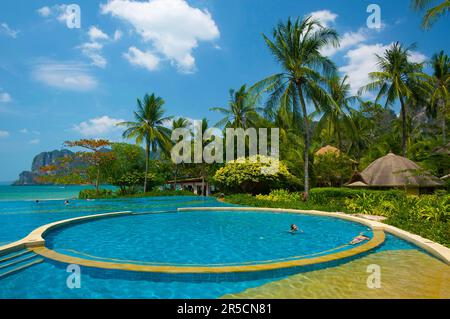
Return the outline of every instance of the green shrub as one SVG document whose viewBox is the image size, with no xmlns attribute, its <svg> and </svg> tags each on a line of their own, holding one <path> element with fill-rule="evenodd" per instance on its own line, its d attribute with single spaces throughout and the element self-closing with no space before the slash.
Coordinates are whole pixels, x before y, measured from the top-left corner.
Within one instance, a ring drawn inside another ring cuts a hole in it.
<svg viewBox="0 0 450 319">
<path fill-rule="evenodd" d="M 352 174 L 352 165 L 350 159 L 347 155 L 343 154 L 339 154 L 331 152 L 315 156 L 313 167 L 316 180 L 317 186 L 336 186 L 340 185 L 342 181 L 346 181 L 349 180 Z"/>
<path fill-rule="evenodd" d="M 271 191 L 268 195 L 256 195 L 256 199 L 260 200 L 273 201 L 301 201 L 303 196 L 299 193 L 293 193 L 283 189 L 281 190 L 275 190 Z"/>
<path fill-rule="evenodd" d="M 172 196 L 195 196 L 195 194 L 189 191 L 183 190 L 153 190 L 145 193 L 129 194 L 121 197 L 137 197 L 135 198 L 144 197 L 151 197 Z"/>
<path fill-rule="evenodd" d="M 96 190 L 91 189 L 87 189 L 79 192 L 79 194 L 78 198 L 81 199 L 93 199 L 110 198 L 114 197 L 114 194 L 112 190 L 102 189 L 100 189 L 97 193 Z"/>
<path fill-rule="evenodd" d="M 214 179 L 222 190 L 237 193 L 241 192 L 255 194 L 265 194 L 274 189 L 283 189 L 281 188 L 295 189 L 300 185 L 300 181 L 289 172 L 285 164 L 280 161 L 271 158 L 259 156 L 260 157 L 252 157 L 229 162 L 223 167 L 216 171 Z"/>
<path fill-rule="evenodd" d="M 309 200 L 318 203 L 332 199 L 337 200 L 353 199 L 364 194 L 374 194 L 374 196 L 382 196 L 387 199 L 395 199 L 400 198 L 404 196 L 404 192 L 397 190 L 388 190 L 384 191 L 374 190 L 361 189 L 341 188 L 315 188 L 310 190 Z"/>
</svg>

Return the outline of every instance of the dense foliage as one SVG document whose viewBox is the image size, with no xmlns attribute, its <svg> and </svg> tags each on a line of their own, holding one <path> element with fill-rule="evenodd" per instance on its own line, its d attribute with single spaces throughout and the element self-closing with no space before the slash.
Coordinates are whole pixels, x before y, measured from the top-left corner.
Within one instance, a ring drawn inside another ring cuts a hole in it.
<svg viewBox="0 0 450 319">
<path fill-rule="evenodd" d="M 229 192 L 243 192 L 255 194 L 266 193 L 272 189 L 281 188 L 289 188 L 294 189 L 299 187 L 300 181 L 289 172 L 286 166 L 281 162 L 268 157 L 259 156 L 258 158 L 251 157 L 249 158 L 242 158 L 228 163 L 216 172 L 214 179 L 221 188 Z"/>
</svg>

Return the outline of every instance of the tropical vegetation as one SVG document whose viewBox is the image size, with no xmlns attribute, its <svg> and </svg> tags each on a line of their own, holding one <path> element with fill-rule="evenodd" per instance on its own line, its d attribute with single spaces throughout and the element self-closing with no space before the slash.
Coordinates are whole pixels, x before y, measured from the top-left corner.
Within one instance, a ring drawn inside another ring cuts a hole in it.
<svg viewBox="0 0 450 319">
<path fill-rule="evenodd" d="M 83 164 L 68 172 L 63 161 L 52 167 L 43 168 L 46 182 L 79 183 L 92 183 L 96 185 L 96 192 L 85 191 L 79 197 L 148 196 L 166 191 L 170 194 L 185 194 L 166 183 L 173 179 L 172 185 L 185 178 L 201 178 L 202 183 L 214 184 L 217 193 L 225 193 L 227 202 L 238 204 L 257 206 L 314 209 L 355 213 L 374 214 L 386 217 L 386 222 L 420 234 L 448 245 L 449 214 L 448 175 L 446 190 L 436 195 L 409 197 L 401 191 L 374 191 L 342 188 L 356 170 L 361 171 L 376 159 L 390 152 L 403 155 L 438 177 L 450 174 L 450 145 L 448 141 L 448 126 L 450 118 L 450 59 L 445 51 L 438 52 L 428 61 L 418 62 L 414 57 L 415 46 L 396 42 L 376 57 L 377 65 L 369 74 L 370 82 L 356 91 L 351 85 L 351 78 L 339 72 L 331 58 L 322 53 L 327 48 L 340 46 L 338 32 L 309 17 L 281 21 L 270 35 L 262 36 L 280 71 L 250 85 L 244 84 L 236 90 L 230 90 L 228 105 L 210 108 L 223 116 L 216 125 L 223 130 L 219 136 L 211 137 L 209 122 L 205 117 L 195 129 L 188 119 L 169 116 L 164 109 L 164 100 L 155 93 L 146 94 L 143 99 L 137 99 L 137 108 L 133 113 L 134 120 L 118 124 L 124 128 L 123 137 L 134 141 L 136 145 L 99 140 L 83 140 L 65 143 L 70 147 L 81 147 L 88 151 L 76 153 Z M 246 156 L 227 163 L 187 162 L 176 164 L 171 159 L 170 149 L 179 141 L 171 140 L 171 132 L 179 128 L 188 129 L 191 144 L 200 143 L 202 148 L 227 137 L 226 129 L 278 128 L 280 133 L 279 159 Z M 448 0 L 427 11 L 425 27 L 431 24 L 434 18 L 448 12 Z M 100 184 L 110 184 L 119 187 L 116 192 L 98 189 Z M 418 1 L 413 2 L 416 8 L 426 8 L 432 1 Z M 317 152 L 329 144 L 337 151 L 323 153 Z M 198 135 L 209 137 L 197 142 Z"/>
</svg>

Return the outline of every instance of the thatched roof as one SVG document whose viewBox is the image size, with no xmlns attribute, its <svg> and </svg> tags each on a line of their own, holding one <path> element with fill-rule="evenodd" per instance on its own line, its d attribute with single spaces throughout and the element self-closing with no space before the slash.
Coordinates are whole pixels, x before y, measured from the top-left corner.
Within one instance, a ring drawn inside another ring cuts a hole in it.
<svg viewBox="0 0 450 319">
<path fill-rule="evenodd" d="M 314 154 L 317 156 L 319 156 L 324 155 L 329 153 L 333 153 L 337 155 L 341 154 L 340 153 L 340 150 L 338 148 L 328 145 L 326 146 L 321 148 Z"/>
<path fill-rule="evenodd" d="M 350 184 L 345 185 L 346 187 L 357 188 L 362 188 L 370 186 L 365 183 L 360 181 L 357 181 L 359 182 L 355 182 Z"/>
<path fill-rule="evenodd" d="M 445 145 L 437 148 L 433 150 L 433 153 L 445 155 L 450 155 L 450 142 Z"/>
<path fill-rule="evenodd" d="M 406 158 L 390 153 L 389 154 L 376 160 L 367 167 L 360 175 L 365 183 L 372 187 L 437 187 L 443 184 L 441 180 L 425 171 L 412 161 Z"/>
</svg>

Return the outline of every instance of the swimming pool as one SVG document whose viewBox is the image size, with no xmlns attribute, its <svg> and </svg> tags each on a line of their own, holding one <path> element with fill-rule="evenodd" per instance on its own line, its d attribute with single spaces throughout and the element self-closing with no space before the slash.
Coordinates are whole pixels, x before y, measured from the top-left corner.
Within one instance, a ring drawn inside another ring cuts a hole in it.
<svg viewBox="0 0 450 319">
<path fill-rule="evenodd" d="M 9 242 L 19 239 L 37 227 L 50 222 L 81 216 L 127 210 L 134 214 L 117 217 L 100 219 L 68 225 L 48 232 L 45 237 L 47 248 L 60 254 L 92 261 L 127 263 L 138 265 L 200 266 L 265 265 L 281 261 L 299 260 L 345 253 L 355 247 L 347 244 L 352 238 L 362 232 L 373 239 L 375 233 L 368 227 L 358 223 L 329 217 L 287 213 L 244 211 L 201 211 L 177 212 L 178 207 L 222 207 L 226 205 L 209 198 L 193 197 L 161 197 L 157 198 L 87 201 L 72 201 L 69 207 L 57 201 L 45 201 L 39 204 L 21 201 L 0 203 L 0 241 Z M 369 251 L 327 263 L 312 264 L 302 267 L 275 270 L 269 273 L 262 271 L 250 274 L 229 272 L 223 275 L 186 273 L 181 276 L 168 273 L 159 273 L 96 268 L 81 265 L 81 288 L 71 290 L 67 285 L 67 263 L 40 256 L 34 252 L 23 252 L 14 268 L 42 258 L 42 262 L 0 279 L 0 298 L 218 298 L 225 295 L 236 294 L 290 278 L 299 273 L 306 278 L 311 274 L 330 269 L 339 269 L 355 260 L 359 260 L 385 252 L 401 252 L 414 251 L 438 263 L 442 263 L 411 244 L 387 233 L 384 241 Z M 303 233 L 293 235 L 286 232 L 293 222 L 302 229 Z M 0 256 L 0 260 L 12 255 Z"/>
<path fill-rule="evenodd" d="M 197 265 L 201 266 L 247 264 L 257 264 L 326 254 L 352 248 L 348 243 L 361 232 L 365 232 L 368 236 L 372 236 L 372 229 L 357 223 L 332 218 L 284 213 L 232 211 L 219 212 L 209 211 L 192 211 L 190 212 L 163 212 L 156 214 L 134 215 L 96 220 L 65 227 L 49 233 L 46 237 L 47 247 L 58 252 L 93 259 L 123 261 L 167 265 Z M 297 224 L 303 232 L 289 233 L 290 224 Z"/>
</svg>

